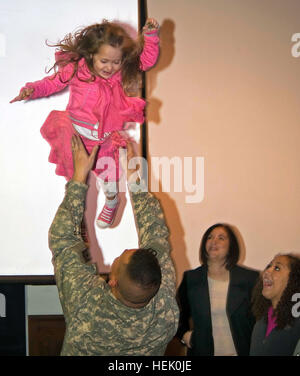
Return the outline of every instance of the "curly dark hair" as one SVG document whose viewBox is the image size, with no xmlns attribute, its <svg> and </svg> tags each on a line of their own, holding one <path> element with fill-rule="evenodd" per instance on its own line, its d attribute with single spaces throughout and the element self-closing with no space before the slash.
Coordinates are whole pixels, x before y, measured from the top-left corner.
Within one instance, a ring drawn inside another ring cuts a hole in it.
<svg viewBox="0 0 300 376">
<path fill-rule="evenodd" d="M 120 48 L 122 52 L 122 64 L 121 68 L 123 89 L 129 95 L 134 95 L 139 88 L 140 80 L 140 63 L 139 56 L 142 50 L 143 44 L 142 39 L 138 38 L 136 41 L 132 39 L 122 26 L 116 23 L 110 22 L 103 20 L 102 24 L 94 24 L 76 31 L 77 32 L 67 34 L 64 38 L 56 44 L 45 43 L 51 47 L 57 47 L 58 51 L 63 52 L 56 62 L 48 71 L 48 73 L 53 69 L 56 75 L 59 69 L 73 62 L 74 68 L 72 75 L 64 83 L 70 81 L 78 71 L 78 63 L 81 58 L 84 58 L 91 73 L 91 78 L 85 81 L 89 82 L 94 81 L 96 76 L 93 66 L 93 55 L 96 54 L 101 46 L 106 44 L 116 48 Z"/>
<path fill-rule="evenodd" d="M 236 236 L 231 228 L 228 224 L 218 223 L 208 228 L 204 234 L 201 241 L 200 248 L 200 261 L 204 264 L 202 265 L 207 265 L 208 259 L 206 248 L 206 243 L 208 238 L 210 234 L 215 228 L 222 227 L 226 232 L 228 236 L 229 240 L 229 248 L 228 253 L 226 257 L 225 264 L 226 269 L 229 270 L 233 268 L 237 263 L 239 259 L 240 253 L 240 248 Z"/>
<path fill-rule="evenodd" d="M 287 285 L 274 311 L 276 319 L 276 329 L 282 329 L 288 325 L 292 326 L 295 320 L 292 314 L 292 308 L 295 303 L 292 300 L 292 296 L 296 293 L 300 293 L 300 259 L 296 255 L 290 254 L 280 254 L 280 256 L 284 256 L 288 258 L 290 271 Z M 256 284 L 253 290 L 252 297 L 252 311 L 257 321 L 263 318 L 267 323 L 268 315 L 268 310 L 271 305 L 271 301 L 265 298 L 262 294 L 263 285 L 262 274 Z"/>
</svg>

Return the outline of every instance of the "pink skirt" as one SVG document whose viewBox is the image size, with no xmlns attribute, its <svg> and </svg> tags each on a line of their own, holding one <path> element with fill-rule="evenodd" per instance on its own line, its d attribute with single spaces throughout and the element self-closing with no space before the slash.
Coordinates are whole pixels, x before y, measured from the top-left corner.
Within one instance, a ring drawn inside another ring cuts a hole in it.
<svg viewBox="0 0 300 376">
<path fill-rule="evenodd" d="M 73 134 L 79 135 L 85 146 L 89 154 L 95 145 L 100 145 L 93 170 L 95 174 L 100 176 L 103 180 L 112 182 L 119 181 L 122 173 L 121 169 L 119 166 L 119 147 L 126 148 L 128 138 L 123 134 L 117 131 L 113 132 L 103 141 L 96 141 L 90 140 L 78 134 L 78 133 L 73 127 L 67 111 L 52 111 L 47 118 L 41 129 L 41 133 L 50 145 L 51 149 L 48 161 L 57 165 L 55 173 L 60 176 L 64 176 L 67 180 L 71 180 L 73 173 L 73 162 L 71 146 L 71 139 Z"/>
</svg>

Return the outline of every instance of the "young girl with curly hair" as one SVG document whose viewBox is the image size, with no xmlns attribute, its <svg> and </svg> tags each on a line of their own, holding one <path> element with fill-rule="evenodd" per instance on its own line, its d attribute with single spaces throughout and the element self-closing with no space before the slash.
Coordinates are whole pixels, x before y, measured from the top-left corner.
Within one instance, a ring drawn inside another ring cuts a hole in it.
<svg viewBox="0 0 300 376">
<path fill-rule="evenodd" d="M 252 310 L 257 321 L 252 332 L 250 355 L 275 356 L 288 356 L 293 355 L 295 348 L 300 337 L 300 312 L 295 309 L 296 299 L 300 294 L 300 259 L 292 254 L 278 254 L 271 262 L 263 272 L 253 292 L 253 303 Z"/>
<path fill-rule="evenodd" d="M 139 88 L 139 77 L 141 72 L 149 69 L 156 63 L 159 53 L 158 22 L 151 18 L 146 21 L 141 38 L 134 41 L 119 23 L 104 21 L 100 24 L 93 24 L 67 36 L 52 47 L 57 47 L 53 69 L 55 73 L 39 81 L 27 83 L 21 90 L 19 95 L 10 102 L 33 99 L 49 96 L 62 90 L 68 86 L 70 91 L 69 102 L 65 111 L 52 111 L 41 128 L 42 135 L 49 143 L 51 147 L 49 161 L 56 164 L 56 175 L 65 176 L 69 181 L 73 174 L 73 165 L 71 147 L 71 138 L 74 133 L 79 134 L 88 152 L 92 151 L 94 147 L 100 146 L 94 170 L 97 176 L 97 181 L 104 191 L 106 198 L 105 205 L 97 219 L 97 225 L 102 228 L 110 226 L 115 216 L 118 204 L 118 190 L 117 183 L 120 179 L 119 156 L 118 152 L 120 147 L 126 147 L 127 136 L 123 129 L 127 122 L 134 122 L 143 123 L 145 101 L 135 96 Z"/>
</svg>

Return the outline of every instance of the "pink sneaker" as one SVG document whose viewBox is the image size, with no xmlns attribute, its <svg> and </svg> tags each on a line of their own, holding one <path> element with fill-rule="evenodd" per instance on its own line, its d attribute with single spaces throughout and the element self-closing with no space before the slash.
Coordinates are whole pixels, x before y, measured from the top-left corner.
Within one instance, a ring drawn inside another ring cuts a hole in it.
<svg viewBox="0 0 300 376">
<path fill-rule="evenodd" d="M 98 217 L 96 222 L 98 227 L 102 228 L 106 228 L 112 225 L 116 212 L 117 212 L 118 204 L 117 204 L 112 208 L 110 208 L 105 204 L 101 212 Z"/>
</svg>

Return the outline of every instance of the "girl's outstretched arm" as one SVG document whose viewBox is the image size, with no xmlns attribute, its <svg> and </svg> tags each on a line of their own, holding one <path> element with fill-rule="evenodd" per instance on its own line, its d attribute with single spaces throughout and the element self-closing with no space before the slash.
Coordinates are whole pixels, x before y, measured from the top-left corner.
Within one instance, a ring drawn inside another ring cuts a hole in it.
<svg viewBox="0 0 300 376">
<path fill-rule="evenodd" d="M 144 47 L 142 52 L 140 56 L 140 69 L 144 71 L 149 69 L 154 66 L 157 61 L 159 54 L 159 39 L 158 35 L 159 25 L 156 20 L 152 18 L 148 18 L 144 27 L 143 28 L 144 43 Z"/>
<path fill-rule="evenodd" d="M 13 102 L 20 101 L 30 99 L 34 99 L 49 96 L 62 90 L 68 85 L 74 69 L 73 64 L 70 63 L 60 69 L 57 73 L 50 76 L 47 76 L 41 80 L 33 82 L 28 82 L 25 86 L 21 88 L 19 95 L 10 101 L 10 103 L 15 103 Z"/>
</svg>

